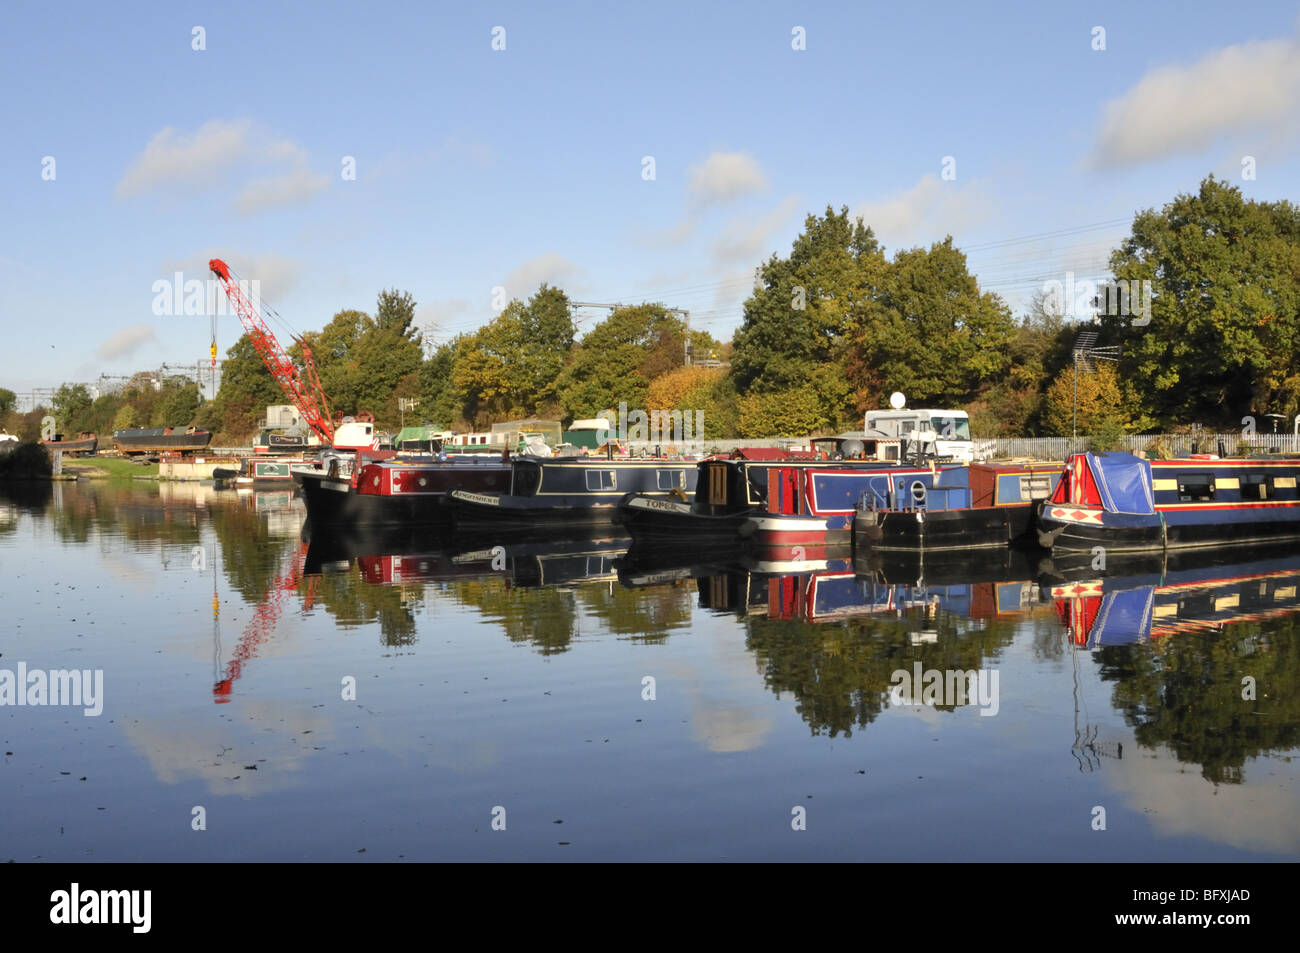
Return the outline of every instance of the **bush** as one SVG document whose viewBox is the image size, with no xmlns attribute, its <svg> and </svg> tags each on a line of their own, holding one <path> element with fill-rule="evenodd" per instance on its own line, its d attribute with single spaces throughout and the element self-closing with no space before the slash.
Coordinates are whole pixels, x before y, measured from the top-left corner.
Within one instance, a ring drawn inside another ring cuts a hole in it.
<svg viewBox="0 0 1300 953">
<path fill-rule="evenodd" d="M 23 443 L 12 451 L 0 457 L 0 480 L 38 480 L 49 479 L 52 475 L 52 465 L 49 454 L 43 446 L 38 443 Z"/>
</svg>

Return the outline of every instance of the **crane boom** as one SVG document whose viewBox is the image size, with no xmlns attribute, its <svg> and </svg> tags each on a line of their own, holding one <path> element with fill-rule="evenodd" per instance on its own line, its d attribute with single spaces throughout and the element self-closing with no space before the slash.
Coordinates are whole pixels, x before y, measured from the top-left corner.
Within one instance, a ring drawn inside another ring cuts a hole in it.
<svg viewBox="0 0 1300 953">
<path fill-rule="evenodd" d="M 300 337 L 295 339 L 302 349 L 305 379 L 248 298 L 231 277 L 229 267 L 221 259 L 211 259 L 208 267 L 216 276 L 243 325 L 248 336 L 270 372 L 289 400 L 300 412 L 307 423 L 326 446 L 334 442 L 334 425 L 312 356 L 310 346 Z"/>
</svg>

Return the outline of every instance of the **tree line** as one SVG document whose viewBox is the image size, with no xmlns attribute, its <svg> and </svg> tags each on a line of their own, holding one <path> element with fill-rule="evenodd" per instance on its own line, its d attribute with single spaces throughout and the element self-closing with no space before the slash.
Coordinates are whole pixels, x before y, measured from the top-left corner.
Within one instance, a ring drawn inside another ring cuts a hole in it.
<svg viewBox="0 0 1300 953">
<path fill-rule="evenodd" d="M 485 429 L 493 422 L 534 416 L 569 421 L 618 407 L 703 411 L 706 437 L 759 438 L 861 428 L 864 411 L 885 406 L 892 391 L 904 391 L 912 405 L 966 408 L 978 438 L 1070 434 L 1077 420 L 1079 433 L 1101 436 L 1168 430 L 1238 428 L 1243 416 L 1295 418 L 1300 406 L 1300 211 L 1292 202 L 1247 200 L 1238 188 L 1211 176 L 1159 209 L 1142 210 L 1109 260 L 1114 278 L 1152 290 L 1141 320 L 1112 301 L 1083 302 L 1083 314 L 1044 289 L 1015 316 L 999 295 L 982 290 L 953 239 L 887 254 L 867 223 L 842 208 L 808 216 L 789 253 L 762 262 L 739 329 L 725 343 L 687 325 L 660 302 L 621 307 L 580 336 L 564 290 L 544 284 L 526 300 L 513 300 L 486 325 L 427 350 L 414 323 L 416 303 L 407 291 L 382 291 L 373 313 L 340 310 L 321 331 L 304 335 L 336 413 L 372 412 L 381 428 L 396 429 L 402 398 L 419 401 L 405 419 L 457 430 Z M 249 341 L 243 336 L 227 351 L 219 395 L 205 404 L 177 381 L 161 390 L 131 389 L 110 399 L 61 390 L 55 400 L 62 430 L 108 429 L 129 417 L 137 425 L 194 424 L 216 430 L 218 440 L 246 441 L 269 404 L 286 402 Z M 1118 361 L 1073 364 L 1074 343 L 1081 330 L 1096 331 L 1098 347 L 1117 347 Z"/>
</svg>

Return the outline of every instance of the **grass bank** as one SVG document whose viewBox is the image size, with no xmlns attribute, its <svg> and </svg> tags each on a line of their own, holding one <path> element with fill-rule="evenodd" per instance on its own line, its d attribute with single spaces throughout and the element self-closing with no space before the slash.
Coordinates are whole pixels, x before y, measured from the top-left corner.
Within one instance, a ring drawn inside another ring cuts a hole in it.
<svg viewBox="0 0 1300 953">
<path fill-rule="evenodd" d="M 77 473 L 93 478 L 128 479 L 136 477 L 157 479 L 159 475 L 159 468 L 156 463 L 138 464 L 124 458 L 81 457 L 74 460 L 65 460 L 63 465 L 64 473 Z"/>
</svg>

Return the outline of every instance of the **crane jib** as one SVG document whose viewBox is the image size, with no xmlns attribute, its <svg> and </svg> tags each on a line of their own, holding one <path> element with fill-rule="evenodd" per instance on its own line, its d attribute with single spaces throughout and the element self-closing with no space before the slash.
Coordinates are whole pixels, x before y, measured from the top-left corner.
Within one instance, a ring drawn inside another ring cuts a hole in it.
<svg viewBox="0 0 1300 953">
<path fill-rule="evenodd" d="M 209 268 L 220 282 L 247 335 L 275 380 L 291 403 L 297 408 L 309 426 L 327 445 L 333 443 L 334 427 L 329 408 L 309 346 L 303 341 L 299 340 L 302 350 L 305 379 L 258 312 L 233 279 L 228 265 L 223 260 L 214 258 L 209 261 Z"/>
</svg>

